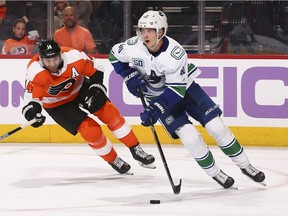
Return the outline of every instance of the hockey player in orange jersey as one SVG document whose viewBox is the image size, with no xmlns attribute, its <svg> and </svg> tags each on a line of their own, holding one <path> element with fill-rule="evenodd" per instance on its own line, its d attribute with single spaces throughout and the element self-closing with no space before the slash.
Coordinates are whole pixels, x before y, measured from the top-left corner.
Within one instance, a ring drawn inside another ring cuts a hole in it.
<svg viewBox="0 0 288 216">
<path fill-rule="evenodd" d="M 53 120 L 73 135 L 79 133 L 89 145 L 93 149 L 119 173 L 126 173 L 130 169 L 130 165 L 119 157 L 112 145 L 103 133 L 100 126 L 96 121 L 89 117 L 83 109 L 94 115 L 105 124 L 107 125 L 114 135 L 117 138 L 129 148 L 134 159 L 138 161 L 141 166 L 149 168 L 155 168 L 154 163 L 154 157 L 143 150 L 140 145 L 137 138 L 118 109 L 109 99 L 106 95 L 106 88 L 103 84 L 103 72 L 96 69 L 100 64 L 95 58 L 88 56 L 83 52 L 66 47 L 61 47 L 52 39 L 41 40 L 38 48 L 38 52 L 28 64 L 25 85 L 25 99 L 29 101 L 27 105 L 23 107 L 22 112 L 24 116 L 28 121 L 34 118 L 38 120 L 31 126 L 36 127 L 41 126 L 45 121 L 45 117 L 41 113 L 43 107 Z"/>
</svg>

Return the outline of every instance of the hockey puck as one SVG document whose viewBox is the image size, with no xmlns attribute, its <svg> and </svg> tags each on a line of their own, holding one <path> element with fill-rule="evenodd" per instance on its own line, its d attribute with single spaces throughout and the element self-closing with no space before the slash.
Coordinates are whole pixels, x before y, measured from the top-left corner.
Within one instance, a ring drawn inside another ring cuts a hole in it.
<svg viewBox="0 0 288 216">
<path fill-rule="evenodd" d="M 150 200 L 150 204 L 160 204 L 160 200 Z"/>
</svg>

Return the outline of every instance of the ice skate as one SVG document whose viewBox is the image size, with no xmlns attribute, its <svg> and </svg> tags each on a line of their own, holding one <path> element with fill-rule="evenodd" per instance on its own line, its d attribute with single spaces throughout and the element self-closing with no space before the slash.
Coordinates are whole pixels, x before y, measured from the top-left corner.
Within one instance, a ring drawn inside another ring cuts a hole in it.
<svg viewBox="0 0 288 216">
<path fill-rule="evenodd" d="M 134 159 L 138 161 L 139 165 L 146 168 L 155 169 L 156 167 L 154 163 L 155 159 L 153 155 L 147 153 L 143 150 L 139 144 L 138 144 L 135 146 L 130 148 L 130 150 Z"/>
<path fill-rule="evenodd" d="M 234 183 L 234 179 L 226 174 L 221 170 L 220 171 L 216 176 L 212 177 L 214 180 L 224 188 L 226 189 L 230 188 L 234 189 L 238 189 L 237 187 L 233 186 Z"/>
<path fill-rule="evenodd" d="M 264 186 L 266 186 L 266 183 L 264 182 L 265 178 L 265 174 L 254 167 L 250 164 L 247 168 L 243 169 L 241 169 L 242 173 L 247 176 L 254 181 Z"/>
<path fill-rule="evenodd" d="M 126 173 L 129 174 L 131 174 L 127 172 L 130 170 L 131 166 L 126 162 L 119 157 L 115 157 L 117 158 L 113 161 L 108 163 L 112 166 L 112 168 L 115 170 L 119 173 L 122 174 Z M 132 173 L 131 173 L 132 175 L 134 174 Z"/>
</svg>

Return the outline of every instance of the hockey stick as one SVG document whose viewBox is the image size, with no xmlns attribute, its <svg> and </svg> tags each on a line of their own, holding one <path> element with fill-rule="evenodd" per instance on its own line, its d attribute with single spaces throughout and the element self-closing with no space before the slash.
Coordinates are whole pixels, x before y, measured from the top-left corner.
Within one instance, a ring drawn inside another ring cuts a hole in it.
<svg viewBox="0 0 288 216">
<path fill-rule="evenodd" d="M 0 140 L 2 140 L 19 131 L 31 125 L 37 121 L 36 119 L 33 119 L 27 122 L 28 123 L 23 124 L 16 128 L 8 132 L 1 136 L 0 135 Z"/>
<path fill-rule="evenodd" d="M 169 181 L 173 190 L 174 194 L 176 194 L 176 195 L 180 193 L 182 180 L 181 178 L 180 181 L 178 185 L 175 185 L 172 179 L 172 177 L 170 173 L 166 159 L 161 146 L 159 139 L 154 126 L 151 120 L 150 121 L 150 127 L 152 132 L 158 149 L 163 163 L 165 169 L 168 176 Z M 147 104 L 146 104 L 142 90 L 139 87 L 137 90 L 140 96 L 141 101 L 143 106 L 145 109 L 147 108 Z"/>
</svg>

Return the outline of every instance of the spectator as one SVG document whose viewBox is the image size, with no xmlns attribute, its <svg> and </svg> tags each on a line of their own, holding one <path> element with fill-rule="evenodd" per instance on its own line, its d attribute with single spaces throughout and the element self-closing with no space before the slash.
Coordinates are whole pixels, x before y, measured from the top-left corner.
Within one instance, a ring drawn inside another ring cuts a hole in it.
<svg viewBox="0 0 288 216">
<path fill-rule="evenodd" d="M 2 20 L 6 17 L 7 8 L 6 1 L 4 0 L 5 1 L 0 1 L 0 26 L 2 24 Z"/>
<path fill-rule="evenodd" d="M 71 1 L 71 6 L 73 6 L 76 10 L 76 11 L 78 22 L 79 25 L 87 29 L 89 29 L 89 21 L 93 11 L 93 7 L 91 1 L 89 0 L 83 0 L 81 1 Z"/>
<path fill-rule="evenodd" d="M 65 26 L 57 30 L 54 34 L 54 38 L 60 45 L 61 46 L 65 46 L 73 48 L 84 52 L 88 54 L 96 54 L 97 52 L 96 45 L 91 34 L 88 29 L 84 28 L 77 24 L 77 20 L 75 8 L 71 6 L 68 6 L 62 11 L 63 15 L 63 21 Z"/>
<path fill-rule="evenodd" d="M 231 43 L 233 47 L 233 53 L 235 54 L 239 54 L 240 52 L 240 48 L 241 44 L 246 48 L 249 54 L 253 54 L 254 52 L 252 45 L 253 44 L 251 43 L 256 41 L 256 39 L 251 28 L 248 23 L 246 18 L 244 17 L 242 17 L 239 24 L 236 25 L 232 30 L 229 35 Z"/>
<path fill-rule="evenodd" d="M 69 1 L 65 0 L 56 0 L 55 2 L 54 13 L 55 11 L 54 18 L 54 27 L 55 31 L 59 29 L 64 26 L 63 18 L 63 14 L 62 13 L 63 9 L 69 5 Z"/>
<path fill-rule="evenodd" d="M 26 23 L 24 19 L 23 18 L 19 18 L 14 22 L 13 27 L 14 36 L 13 37 L 6 40 L 2 49 L 1 53 L 4 54 L 8 54 L 12 55 L 19 54 L 32 54 L 32 52 L 35 46 L 36 42 L 39 37 L 38 31 L 37 30 L 31 31 L 28 32 L 28 35 L 26 35 Z"/>
</svg>

